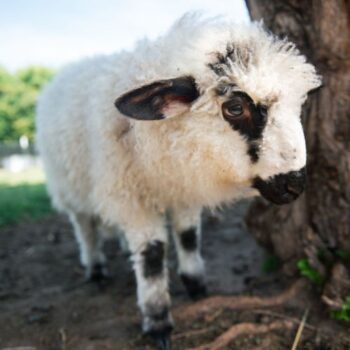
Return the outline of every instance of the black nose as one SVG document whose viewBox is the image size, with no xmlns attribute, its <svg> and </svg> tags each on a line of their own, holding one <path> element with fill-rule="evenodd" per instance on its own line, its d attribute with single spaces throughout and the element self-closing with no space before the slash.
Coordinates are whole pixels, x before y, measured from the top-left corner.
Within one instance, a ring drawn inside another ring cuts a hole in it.
<svg viewBox="0 0 350 350">
<path fill-rule="evenodd" d="M 306 170 L 304 166 L 303 168 L 297 171 L 292 171 L 285 174 L 279 174 L 272 177 L 266 180 L 262 180 L 262 179 L 258 177 L 254 180 L 253 187 L 257 188 L 263 197 L 272 202 L 276 204 L 284 204 L 289 203 L 296 199 L 303 192 L 305 188 L 306 174 Z"/>
<path fill-rule="evenodd" d="M 285 184 L 285 188 L 287 192 L 297 197 L 304 191 L 305 187 L 306 176 L 306 172 L 305 167 L 298 171 L 293 171 L 289 173 L 286 174 Z"/>
</svg>

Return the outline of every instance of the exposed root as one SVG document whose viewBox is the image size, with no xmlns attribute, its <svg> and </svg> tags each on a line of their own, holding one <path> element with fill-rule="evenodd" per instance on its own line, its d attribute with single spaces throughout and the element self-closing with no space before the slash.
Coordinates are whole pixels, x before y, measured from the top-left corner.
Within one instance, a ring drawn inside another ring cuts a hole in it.
<svg viewBox="0 0 350 350">
<path fill-rule="evenodd" d="M 289 321 L 274 321 L 273 323 L 267 324 L 241 323 L 233 326 L 223 333 L 212 342 L 200 346 L 195 348 L 187 349 L 190 350 L 218 350 L 225 349 L 226 346 L 236 338 L 241 335 L 246 334 L 261 334 L 270 332 L 282 329 L 291 329 L 295 326 L 293 322 Z"/>
<path fill-rule="evenodd" d="M 195 336 L 201 335 L 215 329 L 215 327 L 209 327 L 207 328 L 197 329 L 179 333 L 175 334 L 172 336 L 172 340 L 176 340 L 190 337 Z"/>
<path fill-rule="evenodd" d="M 299 280 L 288 289 L 279 295 L 273 297 L 265 298 L 253 296 L 213 296 L 199 301 L 190 305 L 181 306 L 174 310 L 175 317 L 179 320 L 186 320 L 195 318 L 202 314 L 212 312 L 217 308 L 226 309 L 233 309 L 237 310 L 269 307 L 282 305 L 283 304 L 294 297 L 305 285 L 305 281 Z"/>
<path fill-rule="evenodd" d="M 224 310 L 222 309 L 218 309 L 217 311 L 212 314 L 207 314 L 204 319 L 206 323 L 210 323 L 214 321 L 216 319 L 222 314 Z"/>
<path fill-rule="evenodd" d="M 215 319 L 217 315 L 221 313 L 223 309 L 241 310 L 245 310 L 278 306 L 285 303 L 297 295 L 301 291 L 305 284 L 304 280 L 299 280 L 288 289 L 277 296 L 266 298 L 254 296 L 213 296 L 202 300 L 190 305 L 177 307 L 174 312 L 175 318 L 181 321 L 185 321 L 190 320 L 199 316 L 215 315 L 215 317 L 209 317 L 210 320 Z M 268 324 L 242 323 L 234 325 L 227 330 L 211 342 L 189 350 L 217 350 L 224 349 L 229 343 L 242 334 L 261 334 L 270 332 L 281 329 L 291 329 L 301 322 L 289 319 L 274 321 Z M 201 329 L 180 334 L 174 337 L 179 338 L 194 336 L 202 333 Z M 207 327 L 203 332 L 208 331 Z"/>
<path fill-rule="evenodd" d="M 342 304 L 341 302 L 332 300 L 332 299 L 325 295 L 322 295 L 322 298 L 321 298 L 324 303 L 332 309 L 337 309 L 341 308 Z"/>
<path fill-rule="evenodd" d="M 264 315 L 275 318 L 287 320 L 294 322 L 296 325 L 300 325 L 301 322 L 300 319 L 293 317 L 292 317 L 276 312 L 269 310 L 260 309 L 256 310 L 252 310 L 252 313 L 262 315 Z M 317 332 L 315 331 L 319 332 L 321 331 L 317 328 L 311 325 L 312 324 L 305 323 L 304 327 L 310 331 Z"/>
</svg>

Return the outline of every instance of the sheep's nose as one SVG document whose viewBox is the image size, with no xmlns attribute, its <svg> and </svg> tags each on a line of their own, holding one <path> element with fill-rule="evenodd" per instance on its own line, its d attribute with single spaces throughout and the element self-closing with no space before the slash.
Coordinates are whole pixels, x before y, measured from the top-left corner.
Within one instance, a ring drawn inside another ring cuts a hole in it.
<svg viewBox="0 0 350 350">
<path fill-rule="evenodd" d="M 301 193 L 300 188 L 299 186 L 299 188 L 294 186 L 295 185 L 287 184 L 286 187 L 288 192 L 295 195 L 299 195 Z"/>
<path fill-rule="evenodd" d="M 292 171 L 285 174 L 279 174 L 264 180 L 258 177 L 254 180 L 253 187 L 257 188 L 263 197 L 272 202 L 276 204 L 284 204 L 289 203 L 296 199 L 305 189 L 306 176 L 306 172 L 305 167 L 297 171 Z"/>
<path fill-rule="evenodd" d="M 298 171 L 293 171 L 289 173 L 286 174 L 286 180 L 285 178 L 286 183 L 285 188 L 287 192 L 297 197 L 304 191 L 305 187 L 306 176 L 306 172 L 305 167 Z"/>
</svg>

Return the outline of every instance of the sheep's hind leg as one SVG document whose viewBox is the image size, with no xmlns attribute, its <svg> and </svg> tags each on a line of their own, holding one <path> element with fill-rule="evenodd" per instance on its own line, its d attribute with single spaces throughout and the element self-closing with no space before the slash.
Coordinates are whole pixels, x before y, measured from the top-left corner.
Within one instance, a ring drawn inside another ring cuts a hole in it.
<svg viewBox="0 0 350 350">
<path fill-rule="evenodd" d="M 163 220 L 154 223 L 142 225 L 142 228 L 130 230 L 126 230 L 126 235 L 132 255 L 132 260 L 137 282 L 137 288 L 138 304 L 141 310 L 143 318 L 142 328 L 144 333 L 153 337 L 157 344 L 158 349 L 165 350 L 170 349 L 170 334 L 173 327 L 173 322 L 170 311 L 170 297 L 168 289 L 168 273 L 166 261 L 167 249 L 167 236 Z"/>
<path fill-rule="evenodd" d="M 172 218 L 173 223 L 172 232 L 174 238 L 178 260 L 178 271 L 190 297 L 196 299 L 205 296 L 207 292 L 205 280 L 205 272 L 204 263 L 200 253 L 201 237 L 201 214 L 200 210 L 191 211 L 187 210 L 173 212 Z"/>
<path fill-rule="evenodd" d="M 98 230 L 98 224 L 97 219 L 94 218 L 85 214 L 78 213 L 70 213 L 69 217 L 74 229 L 74 233 L 80 249 L 80 258 L 81 264 L 85 267 L 86 279 L 93 281 L 99 281 L 109 276 L 106 265 L 106 259 L 102 249 L 103 247 L 103 239 Z"/>
</svg>

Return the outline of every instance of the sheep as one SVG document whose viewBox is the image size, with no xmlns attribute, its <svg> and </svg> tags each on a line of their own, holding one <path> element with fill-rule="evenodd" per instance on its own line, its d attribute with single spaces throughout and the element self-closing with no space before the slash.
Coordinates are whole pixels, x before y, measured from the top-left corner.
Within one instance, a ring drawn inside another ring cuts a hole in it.
<svg viewBox="0 0 350 350">
<path fill-rule="evenodd" d="M 139 41 L 132 51 L 90 58 L 64 68 L 46 88 L 39 100 L 37 110 L 37 143 L 47 177 L 47 185 L 54 207 L 69 215 L 80 250 L 80 259 L 88 278 L 99 278 L 106 274 L 106 259 L 102 250 L 103 232 L 123 231 L 130 250 L 137 283 L 137 301 L 143 317 L 142 330 L 157 339 L 160 349 L 169 349 L 169 336 L 174 323 L 171 316 L 166 257 L 168 242 L 165 220 L 166 213 L 170 213 L 172 220 L 172 234 L 177 252 L 179 272 L 191 298 L 203 296 L 206 292 L 204 263 L 200 253 L 201 228 L 200 224 L 202 207 L 212 208 L 241 198 L 259 195 L 276 204 L 290 203 L 304 191 L 306 156 L 306 147 L 300 116 L 307 93 L 320 85 L 320 77 L 292 43 L 275 37 L 264 29 L 262 24 L 238 25 L 222 19 L 205 19 L 196 15 L 187 14 L 175 23 L 166 34 L 153 41 L 145 40 Z"/>
</svg>

